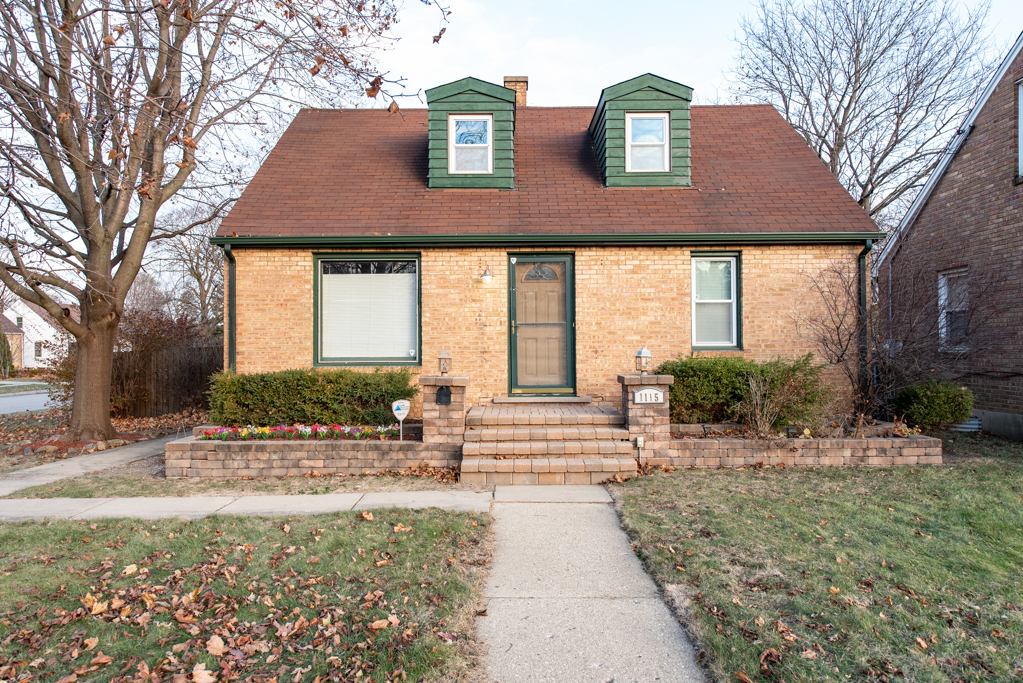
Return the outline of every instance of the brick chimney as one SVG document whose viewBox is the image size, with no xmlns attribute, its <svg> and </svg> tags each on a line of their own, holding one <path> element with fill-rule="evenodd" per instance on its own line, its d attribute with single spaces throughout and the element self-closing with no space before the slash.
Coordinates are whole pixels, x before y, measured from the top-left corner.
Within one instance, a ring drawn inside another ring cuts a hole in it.
<svg viewBox="0 0 1023 683">
<path fill-rule="evenodd" d="M 516 91 L 516 106 L 526 106 L 528 83 L 528 77 L 524 76 L 506 76 L 504 79 L 504 87 Z"/>
</svg>

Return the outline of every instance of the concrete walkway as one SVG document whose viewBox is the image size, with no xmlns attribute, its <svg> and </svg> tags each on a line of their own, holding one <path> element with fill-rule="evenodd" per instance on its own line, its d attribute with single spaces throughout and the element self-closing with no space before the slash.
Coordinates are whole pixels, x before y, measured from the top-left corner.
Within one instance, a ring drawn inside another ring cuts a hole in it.
<svg viewBox="0 0 1023 683">
<path fill-rule="evenodd" d="M 487 616 L 477 618 L 478 633 L 488 650 L 484 660 L 490 676 L 499 683 L 534 681 L 597 683 L 667 682 L 696 683 L 705 680 L 688 639 L 660 597 L 656 587 L 633 552 L 605 489 L 598 486 L 497 486 L 493 508 L 496 549 L 490 578 L 486 587 Z"/>
<path fill-rule="evenodd" d="M 70 458 L 26 469 L 0 474 L 0 496 L 6 496 L 20 490 L 34 486 L 48 484 L 61 479 L 80 476 L 88 473 L 107 469 L 162 454 L 166 443 L 181 436 L 169 436 Z"/>
</svg>

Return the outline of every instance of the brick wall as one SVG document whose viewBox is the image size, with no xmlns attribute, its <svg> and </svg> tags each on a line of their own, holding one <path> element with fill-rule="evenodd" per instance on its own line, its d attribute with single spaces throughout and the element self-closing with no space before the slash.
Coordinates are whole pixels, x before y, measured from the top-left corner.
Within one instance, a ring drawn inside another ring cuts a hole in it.
<svg viewBox="0 0 1023 683">
<path fill-rule="evenodd" d="M 682 248 L 575 248 L 577 392 L 617 403 L 621 397 L 616 375 L 633 371 L 635 351 L 646 345 L 657 362 L 690 353 L 690 250 Z M 508 394 L 508 251 L 503 249 L 428 249 L 422 251 L 422 292 L 423 366 L 426 374 L 436 374 L 436 356 L 445 348 L 453 355 L 453 375 L 469 376 L 467 403 Z M 237 371 L 247 374 L 313 365 L 313 265 L 311 250 L 234 248 L 237 261 Z M 814 302 L 808 299 L 807 277 L 835 261 L 854 265 L 860 247 L 761 246 L 733 248 L 742 252 L 743 356 L 764 360 L 777 356 L 798 356 L 814 349 L 797 334 L 796 319 L 813 312 Z M 488 267 L 494 277 L 488 285 L 478 277 Z M 837 373 L 830 374 L 836 383 L 842 383 Z"/>
<path fill-rule="evenodd" d="M 937 290 L 939 271 L 962 267 L 969 268 L 971 309 L 985 308 L 993 316 L 982 333 L 991 350 L 971 357 L 971 372 L 986 374 L 968 377 L 965 381 L 977 395 L 976 408 L 1023 415 L 1023 364 L 1023 182 L 1018 178 L 1019 102 L 1016 82 L 1023 78 L 1023 54 L 1018 55 L 979 114 L 970 137 L 957 154 L 892 259 L 892 282 L 898 284 L 900 274 L 923 269 Z M 888 276 L 886 263 L 879 274 L 882 279 Z M 985 289 L 982 297 L 974 290 Z"/>
</svg>

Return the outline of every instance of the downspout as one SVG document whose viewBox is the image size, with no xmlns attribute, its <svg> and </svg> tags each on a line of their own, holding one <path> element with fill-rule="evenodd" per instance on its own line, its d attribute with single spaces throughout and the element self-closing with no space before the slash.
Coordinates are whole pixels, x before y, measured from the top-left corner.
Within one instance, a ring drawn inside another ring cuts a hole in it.
<svg viewBox="0 0 1023 683">
<path fill-rule="evenodd" d="M 858 255 L 858 295 L 860 322 L 859 331 L 859 351 L 858 362 L 861 387 L 861 392 L 866 395 L 870 380 L 867 373 L 868 344 L 867 331 L 868 333 L 867 314 L 867 280 L 866 259 L 873 247 L 873 240 L 867 239 L 863 249 Z"/>
<path fill-rule="evenodd" d="M 228 300 L 228 323 L 227 330 L 228 352 L 228 371 L 236 372 L 236 261 L 229 243 L 224 243 L 223 248 L 228 266 L 227 290 Z"/>
</svg>

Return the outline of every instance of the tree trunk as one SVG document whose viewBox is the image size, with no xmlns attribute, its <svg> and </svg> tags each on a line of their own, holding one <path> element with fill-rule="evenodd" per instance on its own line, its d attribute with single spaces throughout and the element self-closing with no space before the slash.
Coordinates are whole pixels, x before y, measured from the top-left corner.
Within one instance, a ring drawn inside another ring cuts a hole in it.
<svg viewBox="0 0 1023 683">
<path fill-rule="evenodd" d="M 110 417 L 113 353 L 118 319 L 111 315 L 111 322 L 88 324 L 90 334 L 78 340 L 75 386 L 70 423 L 60 440 L 67 441 L 107 440 L 117 436 Z"/>
</svg>

